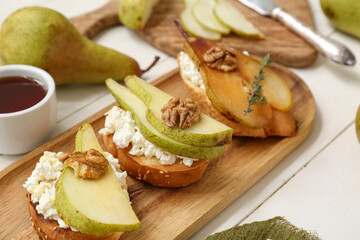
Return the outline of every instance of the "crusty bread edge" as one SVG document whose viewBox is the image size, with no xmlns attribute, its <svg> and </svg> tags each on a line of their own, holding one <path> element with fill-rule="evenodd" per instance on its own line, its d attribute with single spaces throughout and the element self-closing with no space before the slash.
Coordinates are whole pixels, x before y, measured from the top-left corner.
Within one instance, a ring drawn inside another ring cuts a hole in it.
<svg viewBox="0 0 360 240">
<path fill-rule="evenodd" d="M 128 175 L 156 186 L 163 187 L 181 187 L 199 181 L 203 175 L 210 161 L 206 159 L 202 159 L 193 162 L 192 166 L 188 167 L 180 163 L 180 159 L 177 159 L 176 163 L 169 165 L 160 164 L 157 159 L 153 158 L 149 159 L 144 156 L 135 156 L 129 154 L 130 147 L 122 149 L 116 147 L 116 146 L 112 139 L 114 135 L 110 134 L 111 135 L 104 135 L 103 138 L 104 145 L 107 151 L 111 153 L 115 157 L 117 157 L 120 165 L 120 168 L 128 173 Z"/>
<path fill-rule="evenodd" d="M 38 213 L 36 209 L 36 204 L 32 203 L 31 199 L 31 195 L 30 193 L 27 194 L 30 217 L 31 222 L 32 220 L 32 225 L 35 230 L 40 237 L 40 238 L 48 240 L 118 240 L 122 233 L 123 232 L 116 232 L 104 235 L 96 236 L 98 235 L 90 235 L 79 232 L 73 231 L 69 228 L 63 228 L 59 227 L 57 221 L 49 219 L 44 219 L 43 215 Z"/>
</svg>

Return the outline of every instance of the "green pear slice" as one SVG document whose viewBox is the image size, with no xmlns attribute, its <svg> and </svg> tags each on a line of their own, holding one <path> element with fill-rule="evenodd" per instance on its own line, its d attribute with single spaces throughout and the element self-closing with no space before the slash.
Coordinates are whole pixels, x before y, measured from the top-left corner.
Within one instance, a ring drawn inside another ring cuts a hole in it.
<svg viewBox="0 0 360 240">
<path fill-rule="evenodd" d="M 223 24 L 229 28 L 238 35 L 248 37 L 260 39 L 265 39 L 264 35 L 250 22 L 243 15 L 239 10 L 232 5 L 226 0 L 217 0 L 216 4 L 214 8 L 214 13 L 217 19 Z"/>
<path fill-rule="evenodd" d="M 99 142 L 91 125 L 87 123 L 85 123 L 79 128 L 75 138 L 75 151 L 82 152 L 86 151 L 90 149 L 94 149 L 102 153 L 103 153 L 102 147 L 101 147 Z"/>
<path fill-rule="evenodd" d="M 109 167 L 105 174 L 96 180 L 87 180 L 75 176 L 72 168 L 66 167 L 56 184 L 55 206 L 61 217 L 67 225 L 71 226 L 83 233 L 94 235 L 103 235 L 108 233 L 134 230 L 140 227 L 141 225 L 132 208 L 129 201 L 119 183 L 111 167 Z"/>
<path fill-rule="evenodd" d="M 184 143 L 195 146 L 220 146 L 228 143 L 231 139 L 232 133 L 232 129 L 205 114 L 202 113 L 200 121 L 185 129 L 181 129 L 177 126 L 171 127 L 166 126 L 162 118 L 161 108 L 173 97 L 152 85 L 134 75 L 126 77 L 125 84 L 147 105 L 148 109 L 146 116 L 148 121 L 159 131 L 171 138 Z"/>
<path fill-rule="evenodd" d="M 171 138 L 167 136 L 159 131 L 149 123 L 146 117 L 147 108 L 143 101 L 138 98 L 135 94 L 128 89 L 111 79 L 107 79 L 106 84 L 109 90 L 117 101 L 118 103 L 123 109 L 131 112 L 137 126 L 144 137 L 155 145 L 169 152 L 182 156 L 191 158 L 204 159 L 209 159 L 217 157 L 224 151 L 225 145 L 221 146 L 205 147 L 194 146 L 182 143 Z"/>
<path fill-rule="evenodd" d="M 72 168 L 67 166 L 55 184 L 55 206 L 61 218 L 70 226 L 85 234 L 98 235 L 102 235 L 114 232 L 120 232 L 133 230 L 139 228 L 141 224 L 135 214 L 125 193 L 111 167 L 109 166 L 105 174 L 98 179 L 94 180 L 84 179 L 80 177 L 76 177 Z M 75 143 L 76 147 L 76 151 L 85 151 L 92 148 L 97 150 L 103 152 L 101 147 L 97 139 L 94 131 L 90 124 L 84 124 L 79 130 L 76 135 Z"/>
<path fill-rule="evenodd" d="M 230 28 L 218 21 L 214 14 L 215 0 L 199 0 L 193 5 L 192 9 L 192 13 L 197 21 L 204 27 L 213 31 L 218 32 L 224 34 L 229 34 L 231 30 Z"/>
<path fill-rule="evenodd" d="M 185 4 L 185 8 L 182 12 L 180 16 L 180 18 L 182 25 L 186 31 L 195 36 L 197 36 L 212 40 L 220 40 L 221 38 L 221 34 L 217 32 L 209 30 L 210 29 L 205 28 L 200 24 L 197 22 L 192 13 L 192 8 L 193 4 L 197 1 L 189 0 L 185 0 L 184 3 Z"/>
</svg>

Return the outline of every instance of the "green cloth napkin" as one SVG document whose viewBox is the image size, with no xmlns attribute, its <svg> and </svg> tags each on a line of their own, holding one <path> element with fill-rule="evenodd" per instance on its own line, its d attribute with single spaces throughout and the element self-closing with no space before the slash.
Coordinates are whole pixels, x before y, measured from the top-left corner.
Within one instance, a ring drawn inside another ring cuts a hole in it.
<svg viewBox="0 0 360 240">
<path fill-rule="evenodd" d="M 208 236 L 206 240 L 255 240 L 269 240 L 267 239 L 276 240 L 321 240 L 315 233 L 311 233 L 304 230 L 296 227 L 282 217 L 276 217 L 271 219 L 263 221 L 255 222 L 234 227 L 230 229 Z"/>
</svg>

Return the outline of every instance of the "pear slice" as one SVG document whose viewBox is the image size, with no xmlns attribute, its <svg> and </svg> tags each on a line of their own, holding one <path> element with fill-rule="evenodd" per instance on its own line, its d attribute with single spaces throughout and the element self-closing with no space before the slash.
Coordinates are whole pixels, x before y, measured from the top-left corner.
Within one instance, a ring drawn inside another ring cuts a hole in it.
<svg viewBox="0 0 360 240">
<path fill-rule="evenodd" d="M 192 9 L 192 13 L 196 20 L 204 27 L 213 31 L 218 32 L 224 34 L 229 34 L 231 30 L 220 22 L 217 19 L 214 14 L 215 0 L 199 0 L 193 5 Z"/>
<path fill-rule="evenodd" d="M 75 139 L 75 151 L 82 152 L 86 151 L 90 149 L 94 149 L 100 152 L 101 153 L 103 153 L 102 147 L 101 147 L 99 142 L 91 125 L 87 123 L 84 123 L 78 130 Z"/>
<path fill-rule="evenodd" d="M 217 19 L 223 24 L 229 28 L 238 35 L 248 37 L 259 39 L 264 39 L 265 37 L 254 25 L 245 18 L 241 12 L 232 5 L 226 0 L 216 0 L 216 4 L 214 8 L 214 13 Z"/>
<path fill-rule="evenodd" d="M 120 232 L 133 230 L 139 228 L 141 224 L 134 212 L 127 197 L 111 167 L 109 166 L 105 174 L 98 179 L 94 180 L 87 180 L 80 177 L 76 177 L 72 168 L 67 166 L 55 184 L 55 206 L 61 218 L 68 225 L 86 234 L 97 235 L 103 235 L 114 232 Z M 76 136 L 76 151 L 85 151 L 92 148 L 97 150 L 103 152 L 94 132 L 90 124 L 84 124 L 79 130 Z"/>
<path fill-rule="evenodd" d="M 272 119 L 272 108 L 270 104 L 257 104 L 251 107 L 255 110 L 250 114 L 244 115 L 244 111 L 247 109 L 248 103 L 248 98 L 252 89 L 252 84 L 249 84 L 241 75 L 237 69 L 235 71 L 227 72 L 219 71 L 209 67 L 203 59 L 204 54 L 213 47 L 218 46 L 214 43 L 202 38 L 197 38 L 191 37 L 186 40 L 184 50 L 190 57 L 198 68 L 203 79 L 207 95 L 216 109 L 228 118 L 245 125 L 258 128 L 267 127 L 270 123 Z"/>
<path fill-rule="evenodd" d="M 273 107 L 280 110 L 285 111 L 289 111 L 292 105 L 292 95 L 290 90 L 284 79 L 279 75 L 270 67 L 264 67 L 264 73 L 265 79 L 261 83 L 263 86 L 262 90 L 262 94 L 266 97 L 266 101 Z M 260 61 L 252 57 L 239 52 L 238 55 L 238 71 L 243 79 L 245 79 L 250 85 L 254 80 L 254 76 L 258 75 L 258 70 L 261 65 Z"/>
<path fill-rule="evenodd" d="M 173 97 L 152 85 L 134 75 L 126 77 L 125 83 L 147 106 L 148 108 L 146 116 L 148 121 L 159 131 L 163 133 L 167 136 L 178 141 L 194 146 L 223 146 L 231 140 L 232 133 L 232 129 L 205 114 L 202 113 L 200 121 L 185 129 L 181 129 L 177 126 L 171 127 L 166 126 L 162 118 L 161 108 Z"/>
<path fill-rule="evenodd" d="M 133 29 L 137 29 L 138 30 L 143 28 L 151 15 L 153 8 L 157 3 L 160 0 L 121 0 L 119 3 L 119 11 L 118 13 L 120 22 L 124 24 L 124 25 Z"/>
<path fill-rule="evenodd" d="M 56 184 L 55 206 L 61 217 L 67 225 L 71 226 L 83 233 L 93 235 L 102 235 L 114 232 L 120 232 L 134 230 L 140 227 L 141 225 L 132 208 L 129 201 L 110 166 L 105 174 L 96 180 L 86 180 L 80 177 L 76 177 L 72 168 L 66 167 Z"/>
<path fill-rule="evenodd" d="M 182 156 L 191 158 L 204 159 L 209 159 L 217 157 L 223 153 L 225 146 L 202 147 L 189 145 L 175 140 L 167 136 L 159 131 L 151 125 L 148 121 L 146 117 L 147 108 L 143 101 L 142 101 L 132 92 L 128 89 L 119 84 L 111 79 L 107 79 L 106 84 L 109 90 L 123 109 L 131 112 L 137 126 L 144 137 L 155 145 L 165 150 L 174 154 Z"/>
<path fill-rule="evenodd" d="M 180 16 L 181 21 L 182 25 L 186 31 L 192 34 L 192 35 L 201 37 L 212 40 L 220 40 L 221 38 L 221 34 L 217 32 L 204 28 L 202 25 L 197 22 L 192 13 L 192 7 L 195 2 L 196 4 L 196 1 L 192 0 L 184 0 L 185 8 L 182 12 Z"/>
</svg>

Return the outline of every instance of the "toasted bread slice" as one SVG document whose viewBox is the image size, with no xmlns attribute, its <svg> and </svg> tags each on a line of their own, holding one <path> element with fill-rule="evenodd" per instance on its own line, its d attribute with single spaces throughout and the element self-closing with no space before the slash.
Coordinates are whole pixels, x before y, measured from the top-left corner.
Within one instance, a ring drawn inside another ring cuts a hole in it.
<svg viewBox="0 0 360 240">
<path fill-rule="evenodd" d="M 242 136 L 257 137 L 264 138 L 268 136 L 295 136 L 297 127 L 296 125 L 296 121 L 290 112 L 278 110 L 273 107 L 273 117 L 270 125 L 266 128 L 252 128 L 236 122 L 231 120 L 227 118 L 218 111 L 213 105 L 207 96 L 205 91 L 199 87 L 191 83 L 191 81 L 185 76 L 183 74 L 180 67 L 180 74 L 191 95 L 192 95 L 193 100 L 197 101 L 201 109 L 204 113 L 209 115 L 219 121 L 232 128 L 234 136 Z M 180 65 L 179 54 L 177 58 L 178 65 Z"/>
<path fill-rule="evenodd" d="M 57 221 L 49 219 L 44 219 L 43 215 L 38 213 L 36 209 L 36 204 L 32 203 L 31 199 L 31 195 L 27 193 L 30 216 L 34 229 L 37 232 L 41 239 L 52 240 L 118 240 L 122 233 L 123 232 L 116 232 L 104 235 L 96 236 L 98 235 L 90 235 L 82 233 L 77 231 L 73 231 L 69 228 L 63 228 L 59 227 Z"/>
<path fill-rule="evenodd" d="M 188 167 L 181 163 L 181 159 L 177 159 L 175 163 L 171 165 L 163 165 L 155 158 L 148 158 L 144 156 L 136 156 L 129 154 L 131 147 L 122 149 L 117 147 L 113 141 L 113 134 L 103 136 L 103 139 L 106 150 L 118 158 L 121 169 L 127 172 L 131 176 L 149 183 L 155 186 L 166 187 L 179 187 L 188 185 L 197 181 L 202 177 L 210 161 L 202 159 L 193 162 L 192 166 Z"/>
<path fill-rule="evenodd" d="M 35 230 L 42 239 L 57 240 L 99 240 L 118 240 L 123 233 L 124 232 L 116 232 L 104 235 L 96 236 L 98 235 L 90 235 L 86 234 L 76 231 L 72 231 L 71 228 L 63 228 L 59 227 L 58 222 L 54 220 L 49 219 L 45 219 L 42 214 L 39 214 L 36 209 L 36 205 L 31 200 L 31 195 L 29 192 L 27 195 L 28 199 L 29 211 L 30 215 L 30 219 Z M 125 181 L 123 184 L 124 189 L 128 190 L 128 187 Z M 117 169 L 118 171 L 121 169 Z"/>
</svg>

